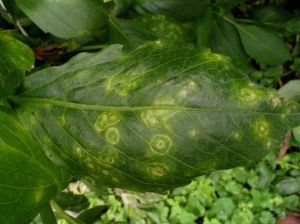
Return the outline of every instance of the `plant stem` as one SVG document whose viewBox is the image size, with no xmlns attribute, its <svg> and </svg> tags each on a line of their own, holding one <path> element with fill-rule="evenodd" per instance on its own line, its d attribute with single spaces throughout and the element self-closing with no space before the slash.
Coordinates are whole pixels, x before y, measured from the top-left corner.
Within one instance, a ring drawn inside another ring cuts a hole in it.
<svg viewBox="0 0 300 224">
<path fill-rule="evenodd" d="M 43 207 L 40 213 L 40 214 L 43 224 L 57 224 L 57 222 L 55 216 L 51 207 L 49 203 L 47 205 Z"/>
<path fill-rule="evenodd" d="M 82 222 L 65 213 L 65 211 L 53 200 L 50 201 L 51 205 L 55 210 L 55 211 L 59 217 L 64 219 L 70 224 L 83 224 Z"/>
</svg>

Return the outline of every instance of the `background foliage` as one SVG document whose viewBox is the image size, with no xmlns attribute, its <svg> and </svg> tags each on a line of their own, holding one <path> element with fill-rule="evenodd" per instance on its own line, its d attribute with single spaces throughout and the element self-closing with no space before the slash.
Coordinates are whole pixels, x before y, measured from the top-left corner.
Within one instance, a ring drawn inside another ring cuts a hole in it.
<svg viewBox="0 0 300 224">
<path fill-rule="evenodd" d="M 36 71 L 49 66 L 62 64 L 79 52 L 93 52 L 115 43 L 124 45 L 125 51 L 131 51 L 147 41 L 165 38 L 194 44 L 199 47 L 209 47 L 214 52 L 226 55 L 231 58 L 233 64 L 247 73 L 252 80 L 264 86 L 279 89 L 280 96 L 300 102 L 300 99 L 300 53 L 300 10 L 298 1 L 273 0 L 267 1 L 262 0 L 240 1 L 215 0 L 209 1 L 188 0 L 184 1 L 178 0 L 88 0 L 84 1 L 76 0 L 69 1 L 37 0 L 20 1 L 2 0 L 0 10 L 0 75 L 5 78 L 0 83 L 0 97 L 2 98 L 14 92 L 21 83 L 26 71 Z M 300 126 L 294 128 L 292 133 L 291 148 L 282 160 L 276 160 L 279 148 L 274 150 L 265 160 L 252 169 L 238 169 L 216 172 L 209 176 L 200 177 L 187 187 L 175 189 L 166 196 L 151 194 L 140 194 L 120 189 L 111 189 L 101 192 L 92 193 L 81 183 L 74 184 L 57 196 L 56 201 L 62 208 L 81 214 L 80 219 L 87 223 L 91 223 L 98 219 L 97 223 L 201 223 L 209 224 L 226 223 L 274 223 L 278 217 L 284 217 L 286 213 L 299 213 L 300 172 L 299 167 Z M 34 67 L 33 52 L 36 59 Z M 6 61 L 8 57 L 16 60 Z M 35 222 L 41 222 L 38 216 Z M 75 196 L 70 191 L 80 194 Z M 5 101 L 2 105 L 7 106 Z"/>
</svg>

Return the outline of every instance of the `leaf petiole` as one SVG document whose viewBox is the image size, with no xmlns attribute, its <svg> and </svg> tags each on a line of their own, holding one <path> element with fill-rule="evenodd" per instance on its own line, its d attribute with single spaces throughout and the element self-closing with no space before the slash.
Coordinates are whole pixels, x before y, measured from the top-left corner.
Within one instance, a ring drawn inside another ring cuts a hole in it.
<svg viewBox="0 0 300 224">
<path fill-rule="evenodd" d="M 50 205 L 50 203 L 47 203 L 42 209 L 40 213 L 40 214 L 42 221 L 43 224 L 56 224 L 57 222 L 53 211 Z"/>
</svg>

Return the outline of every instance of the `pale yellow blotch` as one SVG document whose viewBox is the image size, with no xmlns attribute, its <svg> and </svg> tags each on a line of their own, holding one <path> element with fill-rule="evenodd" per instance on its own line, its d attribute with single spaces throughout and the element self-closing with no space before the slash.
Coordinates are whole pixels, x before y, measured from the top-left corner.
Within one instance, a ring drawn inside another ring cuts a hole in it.
<svg viewBox="0 0 300 224">
<path fill-rule="evenodd" d="M 240 97 L 241 99 L 247 101 L 247 102 L 251 101 L 249 102 L 256 100 L 257 98 L 257 94 L 254 89 L 246 88 L 244 88 L 240 90 Z"/>
<path fill-rule="evenodd" d="M 267 148 L 270 149 L 272 147 L 272 143 L 273 142 L 269 141 L 266 143 Z"/>
<path fill-rule="evenodd" d="M 107 128 L 108 127 L 117 124 L 121 119 L 120 115 L 118 113 L 114 112 L 102 112 L 97 118 L 94 124 L 94 127 L 96 131 L 101 132 Z"/>
<path fill-rule="evenodd" d="M 258 136 L 263 137 L 268 135 L 269 133 L 269 125 L 267 121 L 263 120 L 258 120 L 260 121 L 256 121 L 254 125 L 255 132 Z"/>
<path fill-rule="evenodd" d="M 114 90 L 112 83 L 113 79 L 114 78 L 111 78 L 107 79 L 108 80 L 104 83 L 106 84 L 105 87 L 106 92 L 110 92 Z"/>
<path fill-rule="evenodd" d="M 281 99 L 278 97 L 276 97 L 272 99 L 272 105 L 275 107 L 280 105 L 281 103 Z"/>
<path fill-rule="evenodd" d="M 113 182 L 118 183 L 119 181 L 119 179 L 115 177 L 113 177 L 112 180 Z"/>
<path fill-rule="evenodd" d="M 168 172 L 168 168 L 163 164 L 157 163 L 153 163 L 155 164 L 152 164 L 150 168 L 148 169 L 150 169 L 150 173 L 155 176 L 158 176 L 159 177 L 167 175 Z"/>
<path fill-rule="evenodd" d="M 65 117 L 64 116 L 60 116 L 58 119 L 59 124 L 62 126 L 66 125 L 65 124 Z"/>
<path fill-rule="evenodd" d="M 103 170 L 102 173 L 107 176 L 109 175 L 109 171 L 105 170 Z"/>
<path fill-rule="evenodd" d="M 104 112 L 105 113 L 101 113 L 97 118 L 94 124 L 94 127 L 96 131 L 100 132 L 104 130 L 108 127 L 109 122 L 108 121 L 108 117 L 106 113 Z"/>
<path fill-rule="evenodd" d="M 238 132 L 234 132 L 233 131 L 232 136 L 235 140 L 240 141 L 241 139 L 241 134 Z"/>
<path fill-rule="evenodd" d="M 275 107 L 280 105 L 281 103 L 281 99 L 277 96 L 279 95 L 277 95 L 273 92 L 269 92 L 268 96 L 271 101 L 273 106 Z"/>
<path fill-rule="evenodd" d="M 77 146 L 75 146 L 74 150 L 77 156 L 78 154 L 79 158 L 82 158 L 83 154 L 82 156 L 83 152 L 84 151 L 80 148 L 82 147 Z"/>
<path fill-rule="evenodd" d="M 108 129 L 105 134 L 105 138 L 110 144 L 114 145 L 118 143 L 120 139 L 120 134 L 118 129 L 114 127 L 112 127 Z"/>
<path fill-rule="evenodd" d="M 158 41 L 155 41 L 155 44 L 160 47 L 162 46 L 162 42 L 160 40 L 156 40 Z"/>
<path fill-rule="evenodd" d="M 87 167 L 91 169 L 94 169 L 96 167 L 91 163 L 87 163 Z"/>
<path fill-rule="evenodd" d="M 189 92 L 185 89 L 181 89 L 178 94 L 179 96 L 179 97 L 183 98 L 187 97 L 188 93 Z"/>
<path fill-rule="evenodd" d="M 154 112 L 155 111 L 143 111 L 141 114 L 142 121 L 147 125 L 145 126 L 152 127 L 156 125 L 159 124 L 159 121 L 156 116 Z"/>
<path fill-rule="evenodd" d="M 166 135 L 156 135 L 151 139 L 150 143 L 150 147 L 153 152 L 158 153 L 167 153 L 170 149 L 172 145 L 172 142 L 170 138 Z"/>
<path fill-rule="evenodd" d="M 197 135 L 197 131 L 195 129 L 191 129 L 189 132 L 189 136 L 192 138 L 195 138 Z"/>
<path fill-rule="evenodd" d="M 98 152 L 98 157 L 97 155 L 98 161 L 98 163 L 105 166 L 114 164 L 119 158 L 119 157 L 118 153 L 114 147 L 110 145 L 106 145 L 105 147 Z"/>
</svg>

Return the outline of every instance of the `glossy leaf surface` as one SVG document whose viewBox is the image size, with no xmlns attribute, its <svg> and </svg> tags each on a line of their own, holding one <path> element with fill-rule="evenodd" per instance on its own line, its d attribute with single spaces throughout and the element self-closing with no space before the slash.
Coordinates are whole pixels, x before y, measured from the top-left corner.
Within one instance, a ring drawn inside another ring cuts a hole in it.
<svg viewBox="0 0 300 224">
<path fill-rule="evenodd" d="M 273 148 L 279 146 L 287 130 L 300 122 L 299 104 L 282 101 L 274 90 L 261 87 L 254 84 L 241 72 L 232 66 L 227 57 L 211 53 L 208 49 L 196 49 L 192 46 L 175 43 L 167 44 L 161 41 L 151 42 L 126 55 L 118 56 L 119 48 L 114 45 L 94 56 L 99 58 L 103 55 L 115 55 L 115 57 L 105 57 L 96 64 L 81 66 L 77 57 L 62 67 L 46 69 L 27 77 L 20 95 L 13 99 L 21 105 L 20 117 L 36 138 L 45 144 L 44 150 L 64 160 L 65 165 L 69 166 L 77 176 L 85 178 L 95 185 L 102 185 L 132 189 L 140 191 L 162 191 L 189 183 L 192 178 L 215 170 L 255 164 Z"/>
<path fill-rule="evenodd" d="M 25 128 L 18 122 L 14 113 L 9 110 L 5 110 L 1 108 L 0 111 L 0 196 L 0 223 L 11 224 L 20 224 L 29 223 L 37 214 L 40 210 L 58 191 L 62 189 L 63 185 L 68 178 L 61 170 L 52 164 L 52 163 L 37 146 L 33 139 Z"/>
<path fill-rule="evenodd" d="M 104 14 L 102 7 L 101 2 L 96 0 L 61 0 L 57 1 L 53 0 L 30 0 L 24 1 L 20 0 L 16 0 L 17 4 L 24 13 L 41 29 L 45 32 L 49 32 L 55 36 L 66 39 L 75 38 L 82 40 L 88 40 L 94 38 L 105 23 L 106 17 Z"/>
<path fill-rule="evenodd" d="M 241 40 L 247 54 L 255 59 L 261 63 L 266 64 L 278 64 L 282 63 L 287 60 L 290 59 L 290 55 L 288 49 L 283 40 L 283 39 L 276 34 L 264 29 L 254 25 L 250 25 L 240 24 L 235 23 L 235 26 L 240 34 Z"/>
<path fill-rule="evenodd" d="M 32 67 L 34 63 L 34 55 L 31 49 L 26 45 L 22 43 L 10 36 L 6 34 L 0 32 L 0 92 L 0 98 L 5 97 L 11 94 L 20 84 L 23 80 L 26 71 L 29 71 Z"/>
</svg>

